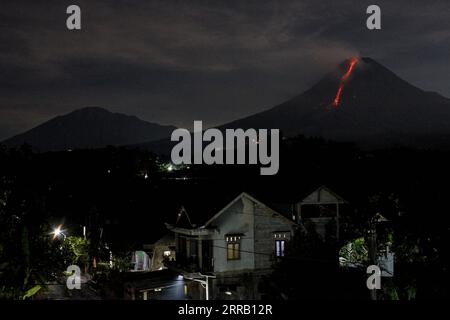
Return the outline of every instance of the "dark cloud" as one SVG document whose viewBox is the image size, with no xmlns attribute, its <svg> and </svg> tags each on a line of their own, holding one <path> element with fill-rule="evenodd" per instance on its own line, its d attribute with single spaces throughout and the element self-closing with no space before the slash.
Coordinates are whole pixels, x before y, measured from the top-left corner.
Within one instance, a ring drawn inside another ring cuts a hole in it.
<svg viewBox="0 0 450 320">
<path fill-rule="evenodd" d="M 365 28 L 366 8 L 373 2 L 365 1 L 174 1 L 81 1 L 83 29 L 77 33 L 65 29 L 65 8 L 73 2 L 65 1 L 3 1 L 0 19 L 0 139 L 29 128 L 48 118 L 85 106 L 98 105 L 120 112 L 136 115 L 146 120 L 189 127 L 194 119 L 204 120 L 208 125 L 215 125 L 262 110 L 300 93 L 343 59 L 355 54 L 371 56 L 418 86 L 450 96 L 448 53 L 450 49 L 450 4 L 446 1 L 377 1 L 382 9 L 382 31 L 370 31 Z"/>
</svg>

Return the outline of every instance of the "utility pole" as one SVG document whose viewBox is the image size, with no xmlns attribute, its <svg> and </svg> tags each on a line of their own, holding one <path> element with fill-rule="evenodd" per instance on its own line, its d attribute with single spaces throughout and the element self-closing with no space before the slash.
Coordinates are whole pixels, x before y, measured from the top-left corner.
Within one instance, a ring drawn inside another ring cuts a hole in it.
<svg viewBox="0 0 450 320">
<path fill-rule="evenodd" d="M 377 265 L 377 241 L 376 228 L 376 224 L 371 222 L 371 226 L 369 231 L 368 244 L 368 254 L 369 260 L 371 265 Z M 377 300 L 377 295 L 376 288 L 375 288 L 371 290 L 370 291 L 371 300 Z"/>
<path fill-rule="evenodd" d="M 378 266 L 379 264 L 378 258 L 377 237 L 377 229 L 380 223 L 384 223 L 390 221 L 387 219 L 379 213 L 378 213 L 371 219 L 370 224 L 368 242 L 368 253 L 369 259 L 371 264 Z M 377 300 L 377 293 L 376 288 L 371 290 L 371 300 Z"/>
</svg>

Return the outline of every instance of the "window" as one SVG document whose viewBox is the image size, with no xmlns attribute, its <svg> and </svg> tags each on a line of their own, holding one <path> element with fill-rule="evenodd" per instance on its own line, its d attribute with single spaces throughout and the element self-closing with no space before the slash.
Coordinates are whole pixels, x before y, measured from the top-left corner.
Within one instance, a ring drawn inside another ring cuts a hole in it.
<svg viewBox="0 0 450 320">
<path fill-rule="evenodd" d="M 273 235 L 274 240 L 275 244 L 275 256 L 278 257 L 284 257 L 285 255 L 285 247 L 287 242 L 290 238 L 290 232 L 285 231 L 287 232 L 275 232 Z"/>
<path fill-rule="evenodd" d="M 239 260 L 240 258 L 240 244 L 238 243 L 228 243 L 227 246 L 227 259 L 230 260 Z"/>
<path fill-rule="evenodd" d="M 275 240 L 275 244 L 276 256 L 279 257 L 284 257 L 285 249 L 285 240 Z"/>
<path fill-rule="evenodd" d="M 227 249 L 227 260 L 239 260 L 240 258 L 240 246 L 241 236 L 237 235 L 228 235 L 227 237 L 226 235 Z"/>
</svg>

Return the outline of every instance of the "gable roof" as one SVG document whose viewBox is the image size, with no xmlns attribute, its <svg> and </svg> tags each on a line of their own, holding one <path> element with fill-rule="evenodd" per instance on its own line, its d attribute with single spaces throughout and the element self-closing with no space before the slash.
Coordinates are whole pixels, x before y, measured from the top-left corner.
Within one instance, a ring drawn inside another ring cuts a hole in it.
<svg viewBox="0 0 450 320">
<path fill-rule="evenodd" d="M 327 187 L 323 185 L 322 185 L 314 191 L 297 203 L 304 204 L 333 204 L 337 203 L 341 204 L 346 203 L 348 202 Z"/>
<path fill-rule="evenodd" d="M 176 227 L 191 229 L 200 227 L 207 221 L 217 212 L 235 198 L 239 193 L 235 191 L 229 190 L 226 192 L 218 192 L 213 188 L 208 188 L 187 194 L 178 194 L 172 201 L 168 202 L 166 211 L 169 213 L 169 219 L 168 223 Z"/>
<path fill-rule="evenodd" d="M 180 226 L 188 227 L 192 228 L 197 226 L 196 225 L 192 223 L 189 215 L 183 205 L 181 205 L 181 207 L 176 219 L 175 225 Z"/>
<path fill-rule="evenodd" d="M 256 193 L 258 198 L 266 199 L 264 203 L 256 198 L 251 194 L 247 192 L 237 192 L 232 190 L 228 190 L 224 192 L 218 192 L 213 188 L 207 188 L 202 190 L 196 194 L 185 196 L 182 194 L 177 196 L 177 200 L 167 203 L 168 211 L 176 215 L 176 220 L 169 224 L 172 226 L 187 229 L 204 229 L 209 225 L 242 197 L 245 197 L 255 203 L 267 208 L 274 214 L 295 224 L 296 222 L 290 219 L 293 213 L 294 204 L 300 203 L 309 204 L 318 203 L 319 199 L 331 198 L 334 200 L 327 202 L 321 201 L 320 204 L 331 203 L 346 203 L 348 202 L 327 187 L 323 185 L 313 191 L 309 190 L 309 194 L 301 200 L 294 201 L 292 197 L 290 201 L 271 201 L 274 191 L 266 193 Z M 306 191 L 304 187 L 299 188 L 292 188 L 292 195 L 299 192 Z"/>
<path fill-rule="evenodd" d="M 205 228 L 209 225 L 215 220 L 219 217 L 225 212 L 233 205 L 239 200 L 245 197 L 253 202 L 258 204 L 263 207 L 269 210 L 272 214 L 284 219 L 290 223 L 295 224 L 297 224 L 295 222 L 289 219 L 285 216 L 279 213 L 263 203 L 245 192 L 243 192 L 240 194 L 230 202 L 223 208 L 218 212 L 211 218 L 202 226 L 199 228 Z"/>
</svg>

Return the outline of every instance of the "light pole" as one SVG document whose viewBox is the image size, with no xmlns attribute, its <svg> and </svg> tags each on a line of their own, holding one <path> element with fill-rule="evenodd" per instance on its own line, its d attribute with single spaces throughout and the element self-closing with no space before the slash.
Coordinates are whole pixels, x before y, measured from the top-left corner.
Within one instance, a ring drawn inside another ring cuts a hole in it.
<svg viewBox="0 0 450 320">
<path fill-rule="evenodd" d="M 209 278 L 216 278 L 216 276 L 210 275 L 204 275 L 200 273 L 198 273 L 200 277 L 205 277 L 205 280 L 191 277 L 186 277 L 186 279 L 198 282 L 202 285 L 202 287 L 206 289 L 206 300 L 209 300 Z"/>
</svg>

